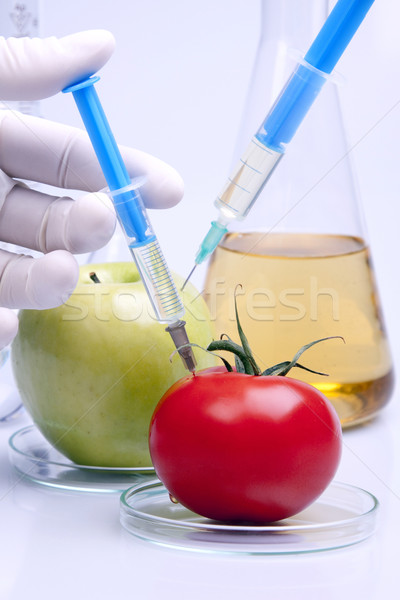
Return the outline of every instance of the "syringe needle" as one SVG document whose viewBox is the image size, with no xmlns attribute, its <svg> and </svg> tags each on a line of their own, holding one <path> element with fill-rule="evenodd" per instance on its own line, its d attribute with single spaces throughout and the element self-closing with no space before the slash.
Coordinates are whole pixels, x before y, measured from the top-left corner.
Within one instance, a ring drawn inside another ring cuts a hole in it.
<svg viewBox="0 0 400 600">
<path fill-rule="evenodd" d="M 186 285 L 190 279 L 195 270 L 197 266 L 197 263 L 195 263 L 195 264 L 191 270 L 189 274 L 181 288 L 181 291 L 183 291 Z"/>
</svg>

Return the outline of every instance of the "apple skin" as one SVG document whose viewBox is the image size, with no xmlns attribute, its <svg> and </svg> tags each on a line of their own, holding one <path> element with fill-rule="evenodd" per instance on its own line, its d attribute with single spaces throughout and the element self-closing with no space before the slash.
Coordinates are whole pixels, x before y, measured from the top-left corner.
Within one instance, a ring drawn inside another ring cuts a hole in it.
<svg viewBox="0 0 400 600">
<path fill-rule="evenodd" d="M 22 310 L 19 314 L 19 332 L 12 345 L 12 363 L 15 380 L 23 402 L 36 425 L 48 441 L 63 454 L 78 464 L 108 467 L 150 467 L 151 462 L 148 446 L 148 430 L 153 411 L 166 390 L 187 372 L 179 356 L 168 359 L 175 349 L 169 334 L 165 332 L 166 325 L 157 322 L 134 263 L 89 264 L 81 267 L 79 282 L 70 299 L 62 307 L 46 310 Z M 188 284 L 182 297 L 186 308 L 185 316 L 186 328 L 190 341 L 205 348 L 213 338 L 214 331 L 206 304 L 193 285 Z M 215 365 L 217 359 L 210 354 L 194 348 L 199 369 Z M 89 275 L 94 270 L 101 283 L 93 283 Z M 184 280 L 173 276 L 179 290 Z"/>
</svg>

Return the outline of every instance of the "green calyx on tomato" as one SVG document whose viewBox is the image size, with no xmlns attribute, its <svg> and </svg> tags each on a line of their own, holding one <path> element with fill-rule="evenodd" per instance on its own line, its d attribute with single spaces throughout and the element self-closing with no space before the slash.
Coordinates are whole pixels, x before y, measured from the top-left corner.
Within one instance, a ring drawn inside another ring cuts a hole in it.
<svg viewBox="0 0 400 600">
<path fill-rule="evenodd" d="M 338 336 L 332 336 L 319 339 L 304 345 L 295 355 L 291 361 L 284 361 L 268 368 L 262 372 L 255 360 L 251 350 L 250 346 L 241 326 L 235 296 L 235 311 L 237 327 L 240 340 L 242 345 L 241 346 L 235 342 L 225 334 L 222 334 L 220 340 L 214 341 L 208 345 L 207 350 L 211 352 L 218 351 L 226 351 L 235 354 L 235 364 L 236 372 L 249 375 L 264 376 L 286 376 L 292 368 L 296 367 L 318 375 L 327 376 L 327 374 L 313 370 L 297 362 L 301 355 L 312 346 L 325 340 L 338 338 L 344 341 L 342 337 Z M 233 371 L 232 367 L 228 361 L 224 358 L 220 357 L 229 372 Z"/>
</svg>

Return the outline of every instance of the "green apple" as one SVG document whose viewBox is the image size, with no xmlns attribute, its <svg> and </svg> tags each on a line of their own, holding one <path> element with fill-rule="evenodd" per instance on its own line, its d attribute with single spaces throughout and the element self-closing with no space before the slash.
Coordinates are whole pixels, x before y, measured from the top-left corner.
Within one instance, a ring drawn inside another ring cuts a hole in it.
<svg viewBox="0 0 400 600">
<path fill-rule="evenodd" d="M 178 354 L 169 359 L 175 348 L 164 324 L 156 321 L 144 288 L 134 263 L 91 264 L 81 267 L 79 283 L 70 299 L 60 307 L 43 311 L 21 310 L 19 316 L 19 332 L 12 345 L 12 364 L 16 382 L 24 404 L 38 428 L 51 444 L 75 463 L 111 467 L 140 467 L 151 466 L 148 444 L 148 428 L 155 406 L 166 390 L 177 380 L 188 373 Z M 182 296 L 185 307 L 186 328 L 190 341 L 205 348 L 213 338 L 213 329 L 206 303 L 190 283 Z M 199 369 L 215 365 L 216 357 L 195 348 L 195 353 Z M 89 276 L 94 271 L 101 283 L 94 283 Z M 174 275 L 178 290 L 182 285 L 182 279 Z"/>
</svg>

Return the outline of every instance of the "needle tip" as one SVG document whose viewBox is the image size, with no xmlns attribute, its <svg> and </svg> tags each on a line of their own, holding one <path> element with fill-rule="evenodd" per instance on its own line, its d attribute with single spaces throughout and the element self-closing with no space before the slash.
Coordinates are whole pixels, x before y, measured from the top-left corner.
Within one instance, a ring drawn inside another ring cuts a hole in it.
<svg viewBox="0 0 400 600">
<path fill-rule="evenodd" d="M 183 284 L 181 288 L 181 290 L 182 292 L 190 279 L 193 273 L 197 266 L 197 264 L 195 264 L 193 268 L 191 270 L 188 276 Z"/>
</svg>

